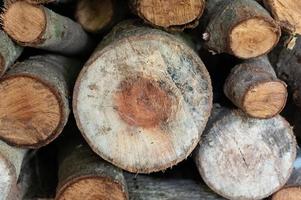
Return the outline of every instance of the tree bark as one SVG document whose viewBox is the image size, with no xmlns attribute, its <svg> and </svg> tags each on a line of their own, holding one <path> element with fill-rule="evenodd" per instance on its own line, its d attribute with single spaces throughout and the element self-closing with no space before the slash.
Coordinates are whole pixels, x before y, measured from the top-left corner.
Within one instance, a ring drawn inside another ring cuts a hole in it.
<svg viewBox="0 0 301 200">
<path fill-rule="evenodd" d="M 165 32 L 141 26 L 137 21 L 128 21 L 117 25 L 96 50 L 83 69 L 77 81 L 74 92 L 73 108 L 78 126 L 93 150 L 106 160 L 121 168 L 134 173 L 148 173 L 163 170 L 174 165 L 188 157 L 197 144 L 210 114 L 212 103 L 212 91 L 210 78 L 204 65 L 196 53 L 181 40 Z"/>
<path fill-rule="evenodd" d="M 60 15 L 40 5 L 33 5 L 23 1 L 17 1 L 9 6 L 2 15 L 3 21 L 3 28 L 8 35 L 20 45 L 32 47 L 60 53 L 68 55 L 72 55 L 86 53 L 93 47 L 91 39 L 84 31 L 79 24 L 66 17 Z"/>
<path fill-rule="evenodd" d="M 224 92 L 227 97 L 238 107 L 248 114 L 249 116 L 257 118 L 270 118 L 275 116 L 280 113 L 286 104 L 287 96 L 286 84 L 277 78 L 276 74 L 267 57 L 265 56 L 259 58 L 246 61 L 238 65 L 232 69 L 230 74 L 227 79 L 224 86 Z"/>
<path fill-rule="evenodd" d="M 278 190 L 285 185 L 291 173 L 296 154 L 296 140 L 291 127 L 280 115 L 270 119 L 261 120 L 247 117 L 243 112 L 236 110 L 231 110 L 217 106 L 214 107 L 212 116 L 207 126 L 201 141 L 199 147 L 195 152 L 195 161 L 201 175 L 208 186 L 223 197 L 234 200 L 243 199 L 247 200 L 262 199 L 270 195 Z"/>
<path fill-rule="evenodd" d="M 69 103 L 69 91 L 72 89 L 77 73 L 80 69 L 80 63 L 62 56 L 50 55 L 34 56 L 23 62 L 19 63 L 8 72 L 0 81 L 0 94 L 2 97 L 0 100 L 0 138 L 12 145 L 30 148 L 37 148 L 46 145 L 55 139 L 61 132 L 67 121 L 70 112 Z"/>
<path fill-rule="evenodd" d="M 136 14 L 146 22 L 156 27 L 162 28 L 169 31 L 182 31 L 186 28 L 195 28 L 198 24 L 198 22 L 203 13 L 205 6 L 205 0 L 175 0 L 171 1 L 149 0 L 130 0 L 129 3 L 132 11 Z"/>
<path fill-rule="evenodd" d="M 243 59 L 253 58 L 268 53 L 278 43 L 281 33 L 280 28 L 265 9 L 255 1 L 245 0 L 238 0 L 234 1 L 230 0 L 209 0 L 206 5 L 206 14 L 204 18 L 203 31 L 203 37 L 205 40 L 205 45 L 212 51 L 216 53 L 228 53 Z"/>
</svg>

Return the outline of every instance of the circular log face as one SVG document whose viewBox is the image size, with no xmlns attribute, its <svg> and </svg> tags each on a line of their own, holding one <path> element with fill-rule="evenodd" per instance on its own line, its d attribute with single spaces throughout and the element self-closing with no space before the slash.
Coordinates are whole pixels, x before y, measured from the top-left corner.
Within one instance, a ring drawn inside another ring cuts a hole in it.
<svg viewBox="0 0 301 200">
<path fill-rule="evenodd" d="M 196 159 L 199 170 L 204 180 L 214 191 L 223 196 L 230 199 L 262 199 L 272 194 L 284 185 L 290 176 L 296 154 L 296 142 L 289 124 L 280 116 L 265 120 L 253 119 L 240 112 L 233 111 L 213 123 L 204 136 L 200 145 Z"/>
<path fill-rule="evenodd" d="M 153 33 L 137 36 L 131 36 L 113 43 L 94 55 L 82 71 L 75 87 L 74 100 L 74 110 L 77 122 L 83 134 L 95 152 L 106 160 L 111 162 L 119 167 L 132 172 L 148 173 L 165 169 L 174 165 L 187 157 L 195 147 L 208 119 L 212 104 L 212 95 L 210 79 L 207 70 L 197 55 L 189 48 L 176 38 L 160 31 L 153 31 Z"/>
<path fill-rule="evenodd" d="M 16 177 L 15 171 L 13 171 L 13 167 L 5 157 L 0 154 L 0 187 L 1 199 L 5 199 L 8 198 L 10 192 L 13 186 L 13 184 L 16 184 L 16 180 L 17 182 L 15 175 Z"/>
<path fill-rule="evenodd" d="M 282 189 L 273 195 L 272 200 L 300 200 L 301 196 L 301 187 L 288 187 L 290 188 L 286 188 Z"/>
<path fill-rule="evenodd" d="M 3 79 L 0 83 L 0 93 L 1 97 L 0 100 L 0 137 L 4 140 L 18 146 L 30 146 L 35 145 L 41 142 L 44 143 L 56 130 L 60 123 L 61 115 L 60 104 L 56 95 L 52 92 L 50 88 L 41 82 L 34 78 L 20 75 L 22 76 L 14 76 Z"/>
</svg>

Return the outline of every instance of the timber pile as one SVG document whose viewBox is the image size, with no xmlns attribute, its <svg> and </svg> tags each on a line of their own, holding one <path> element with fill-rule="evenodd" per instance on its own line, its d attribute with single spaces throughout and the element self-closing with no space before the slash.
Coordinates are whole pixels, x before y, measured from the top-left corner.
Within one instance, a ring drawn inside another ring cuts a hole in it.
<svg viewBox="0 0 301 200">
<path fill-rule="evenodd" d="M 300 122 L 301 90 L 301 0 L 140 0 L 4 0 L 1 18 L 0 48 L 0 200 L 29 200 L 44 199 L 67 200 L 97 199 L 104 200 L 192 200 L 196 199 L 219 200 L 225 199 L 236 200 L 301 200 L 301 152 L 299 148 L 301 136 Z"/>
</svg>

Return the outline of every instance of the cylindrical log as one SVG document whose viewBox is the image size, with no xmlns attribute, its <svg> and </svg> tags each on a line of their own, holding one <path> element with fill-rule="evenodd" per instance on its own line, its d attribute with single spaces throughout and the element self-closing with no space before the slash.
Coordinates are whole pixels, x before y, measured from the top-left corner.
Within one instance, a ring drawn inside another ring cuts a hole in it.
<svg viewBox="0 0 301 200">
<path fill-rule="evenodd" d="M 135 13 L 146 22 L 156 27 L 164 28 L 164 29 L 172 31 L 182 31 L 186 28 L 193 28 L 197 26 L 199 20 L 203 13 L 205 6 L 205 0 L 171 0 L 167 1 L 155 0 L 130 0 L 129 3 L 132 10 Z"/>
<path fill-rule="evenodd" d="M 204 32 L 203 34 L 207 48 L 216 53 L 228 53 L 243 59 L 253 58 L 267 53 L 278 43 L 281 33 L 280 28 L 265 9 L 257 2 L 252 0 L 210 0 L 206 2 L 206 13 L 204 21 Z"/>
<path fill-rule="evenodd" d="M 31 4 L 41 4 L 56 3 L 68 3 L 72 1 L 75 1 L 73 0 L 3 0 L 5 6 L 9 6 L 9 5 L 18 1 L 25 1 Z"/>
<path fill-rule="evenodd" d="M 301 1 L 297 0 L 263 0 L 265 6 L 271 13 L 274 18 L 280 25 L 284 30 L 289 32 L 293 34 L 298 33 L 296 34 L 301 34 Z"/>
<path fill-rule="evenodd" d="M 78 0 L 77 2 L 75 14 L 78 23 L 82 25 L 85 30 L 92 33 L 98 33 L 108 29 L 112 27 L 116 23 L 123 17 L 127 10 L 125 1 L 121 0 Z"/>
<path fill-rule="evenodd" d="M 88 52 L 92 46 L 92 43 L 88 35 L 84 31 L 79 24 L 66 17 L 60 15 L 41 5 L 33 5 L 23 1 L 18 1 L 8 6 L 2 16 L 4 31 L 14 40 L 20 45 L 33 47 L 55 52 L 59 52 L 63 54 L 78 54 Z"/>
<path fill-rule="evenodd" d="M 2 141 L 0 139 L 0 199 L 3 200 L 15 200 L 20 198 L 19 190 L 17 186 L 17 181 L 20 173 L 23 160 L 26 154 L 27 150 L 15 148 L 8 145 Z"/>
<path fill-rule="evenodd" d="M 298 151 L 297 157 L 294 163 L 294 166 L 293 171 L 289 179 L 284 188 L 283 188 L 273 195 L 271 199 L 274 200 L 299 200 L 301 196 L 301 151 L 298 147 Z"/>
<path fill-rule="evenodd" d="M 56 200 L 78 200 L 87 199 L 100 200 L 104 199 L 113 200 L 124 200 L 128 199 L 126 184 L 121 170 L 102 160 L 95 154 L 92 151 L 87 144 L 75 142 L 74 140 L 69 140 L 69 142 L 61 144 L 59 148 L 59 183 L 57 189 Z"/>
<path fill-rule="evenodd" d="M 277 78 L 276 74 L 267 57 L 264 56 L 259 58 L 249 60 L 242 63 L 233 68 L 225 83 L 224 88 L 224 92 L 229 99 L 238 107 L 248 114 L 249 116 L 259 118 L 268 118 L 273 117 L 280 113 L 286 104 L 287 96 L 286 84 Z"/>
<path fill-rule="evenodd" d="M 242 112 L 238 110 L 232 110 L 216 106 L 213 110 L 213 114 L 207 126 L 200 143 L 199 147 L 195 152 L 195 160 L 199 171 L 203 179 L 210 188 L 222 196 L 229 199 L 237 200 L 241 199 L 248 200 L 262 199 L 270 195 L 285 185 L 292 171 L 293 165 L 296 155 L 296 142 L 292 129 L 288 123 L 279 115 L 270 119 L 261 119 L 249 118 Z"/>
<path fill-rule="evenodd" d="M 16 60 L 21 54 L 23 50 L 23 48 L 17 45 L 8 37 L 6 33 L 0 30 L 0 78 L 7 70 Z"/>
<path fill-rule="evenodd" d="M 163 170 L 176 164 L 186 158 L 196 146 L 205 126 L 212 107 L 212 91 L 210 78 L 204 64 L 195 52 L 181 40 L 165 32 L 139 25 L 138 21 L 126 21 L 116 26 L 100 45 L 85 66 L 77 80 L 74 92 L 73 107 L 78 126 L 93 150 L 106 160 L 121 168 L 131 172 L 140 173 L 148 173 Z"/>
<path fill-rule="evenodd" d="M 44 55 L 42 56 L 34 56 L 23 62 L 19 63 L 8 72 L 0 81 L 0 138 L 12 145 L 31 148 L 38 148 L 47 144 L 56 138 L 60 134 L 68 119 L 70 110 L 69 105 L 69 92 L 72 88 L 78 71 L 80 63 L 58 55 Z"/>
<path fill-rule="evenodd" d="M 194 180 L 179 178 L 171 178 L 167 179 L 142 175 L 134 175 L 126 174 L 125 176 L 128 188 L 130 200 L 159 200 L 157 199 L 166 200 L 199 200 L 225 200 L 224 198 L 219 196 L 210 190 L 207 186 L 203 184 L 199 184 Z"/>
</svg>

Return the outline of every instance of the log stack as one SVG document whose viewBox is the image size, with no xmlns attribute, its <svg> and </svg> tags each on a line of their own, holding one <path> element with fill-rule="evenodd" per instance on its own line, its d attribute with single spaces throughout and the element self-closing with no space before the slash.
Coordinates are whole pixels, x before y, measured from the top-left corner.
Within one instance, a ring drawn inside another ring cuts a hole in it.
<svg viewBox="0 0 301 200">
<path fill-rule="evenodd" d="M 261 199 L 282 200 L 299 200 L 301 195 L 299 143 L 295 140 L 301 138 L 298 127 L 301 103 L 301 3 L 296 0 L 144 0 L 5 0 L 1 15 L 0 52 L 0 200 L 39 199 L 72 200 L 90 199 L 119 200 L 156 200 L 160 199 L 257 200 Z M 294 110 L 294 116 L 290 113 L 295 105 L 300 108 Z"/>
</svg>

